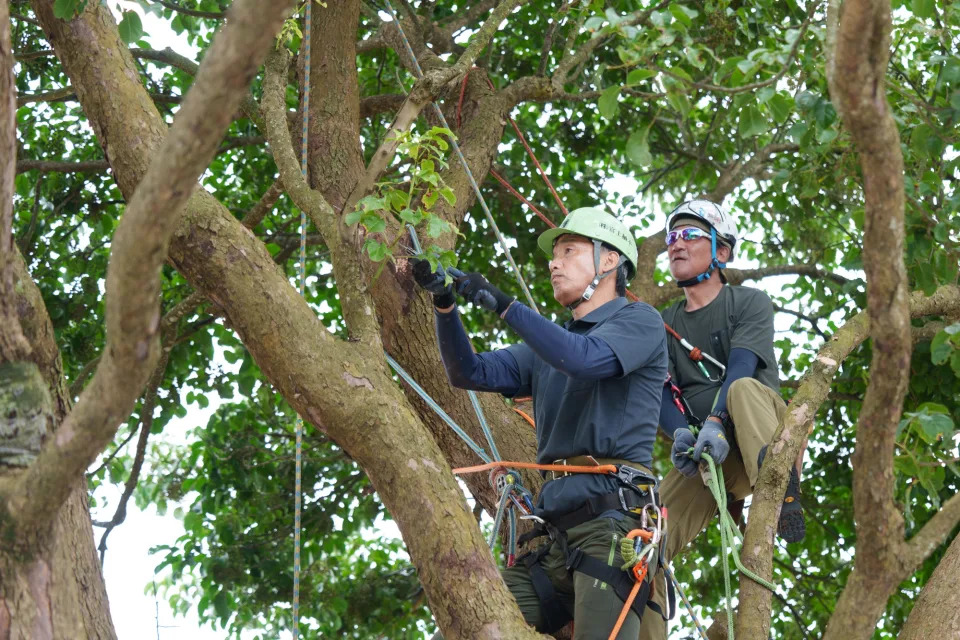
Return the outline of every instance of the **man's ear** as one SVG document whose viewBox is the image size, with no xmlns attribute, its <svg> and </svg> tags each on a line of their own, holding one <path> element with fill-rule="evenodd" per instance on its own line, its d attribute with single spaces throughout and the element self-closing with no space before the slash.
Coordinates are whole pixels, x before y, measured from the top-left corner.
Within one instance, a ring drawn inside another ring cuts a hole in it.
<svg viewBox="0 0 960 640">
<path fill-rule="evenodd" d="M 724 244 L 717 243 L 717 258 L 721 263 L 725 263 L 729 262 L 731 251 L 730 247 Z"/>
<path fill-rule="evenodd" d="M 601 271 L 605 272 L 615 268 L 620 260 L 620 255 L 617 251 L 608 250 L 601 256 Z"/>
</svg>

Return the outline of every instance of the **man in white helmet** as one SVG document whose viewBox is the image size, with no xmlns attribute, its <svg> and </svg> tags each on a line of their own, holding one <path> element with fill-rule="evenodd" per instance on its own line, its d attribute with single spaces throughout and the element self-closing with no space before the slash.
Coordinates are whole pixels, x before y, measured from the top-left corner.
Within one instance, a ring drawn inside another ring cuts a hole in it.
<svg viewBox="0 0 960 640">
<path fill-rule="evenodd" d="M 685 202 L 670 213 L 666 224 L 669 269 L 685 297 L 662 312 L 664 321 L 681 337 L 668 337 L 670 379 L 664 384 L 659 426 L 674 439 L 671 455 L 674 466 L 661 485 L 661 497 L 669 512 L 669 534 L 664 557 L 668 562 L 698 535 L 717 512 L 716 502 L 698 474 L 698 465 L 705 451 L 722 467 L 727 492 L 739 501 L 752 493 L 766 448 L 787 408 L 779 395 L 779 372 L 774 350 L 773 302 L 759 289 L 727 285 L 722 269 L 735 257 L 738 241 L 736 221 L 718 205 L 705 199 Z M 799 458 L 790 478 L 777 529 L 786 542 L 797 542 L 804 537 L 805 527 L 800 501 Z M 643 620 L 641 640 L 660 640 L 666 637 L 665 624 L 649 616 Z M 691 358 L 691 348 L 700 349 L 703 358 Z M 661 592 L 653 600 L 663 602 Z"/>
<path fill-rule="evenodd" d="M 419 285 L 434 295 L 436 329 L 442 358 L 450 383 L 460 388 L 501 393 L 507 397 L 533 395 L 538 464 L 617 465 L 618 474 L 549 473 L 538 498 L 535 514 L 546 522 L 539 535 L 550 535 L 549 541 L 502 573 L 527 622 L 548 634 L 575 620 L 575 639 L 608 638 L 635 581 L 621 567 L 620 539 L 639 525 L 643 507 L 656 501 L 656 480 L 650 471 L 663 380 L 667 371 L 666 338 L 660 316 L 652 306 L 625 300 L 626 284 L 636 271 L 637 251 L 635 237 L 615 217 L 590 206 L 572 211 L 560 227 L 541 234 L 537 244 L 547 256 L 555 299 L 572 311 L 572 318 L 560 327 L 490 284 L 481 274 L 455 272 L 455 285 L 445 286 L 443 273 L 433 272 L 426 260 L 414 263 L 414 276 Z M 524 342 L 496 351 L 475 354 L 456 311 L 454 287 L 463 298 L 498 313 Z M 617 637 L 635 640 L 648 604 L 651 581 L 646 579 Z"/>
</svg>

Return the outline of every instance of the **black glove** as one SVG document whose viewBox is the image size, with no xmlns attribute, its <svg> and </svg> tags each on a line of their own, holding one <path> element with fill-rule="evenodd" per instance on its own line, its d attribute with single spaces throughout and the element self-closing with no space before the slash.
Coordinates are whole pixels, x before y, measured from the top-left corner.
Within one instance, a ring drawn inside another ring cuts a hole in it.
<svg viewBox="0 0 960 640">
<path fill-rule="evenodd" d="M 445 273 L 439 268 L 435 271 L 431 270 L 429 260 L 413 258 L 411 261 L 413 265 L 413 273 L 416 283 L 422 288 L 433 295 L 433 303 L 436 308 L 443 309 L 453 306 L 456 300 L 452 284 L 445 284 Z"/>
<path fill-rule="evenodd" d="M 730 449 L 722 424 L 716 421 L 707 419 L 702 425 L 699 432 L 692 458 L 696 461 L 699 461 L 704 450 L 709 447 L 711 456 L 716 464 L 720 464 L 724 461 L 728 454 Z"/>
<path fill-rule="evenodd" d="M 507 308 L 515 299 L 501 291 L 487 281 L 485 277 L 478 273 L 470 272 L 456 278 L 457 292 L 466 300 L 501 315 L 505 312 Z"/>
<path fill-rule="evenodd" d="M 674 441 L 671 453 L 671 459 L 675 467 L 679 472 L 688 477 L 692 477 L 696 475 L 698 471 L 698 464 L 688 453 L 689 449 L 696 445 L 697 439 L 689 429 L 681 428 L 674 431 Z"/>
</svg>

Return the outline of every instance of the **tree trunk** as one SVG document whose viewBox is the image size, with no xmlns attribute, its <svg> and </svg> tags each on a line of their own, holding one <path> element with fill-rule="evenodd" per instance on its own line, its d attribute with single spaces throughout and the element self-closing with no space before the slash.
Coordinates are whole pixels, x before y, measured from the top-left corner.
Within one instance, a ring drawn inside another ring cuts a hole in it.
<svg viewBox="0 0 960 640">
<path fill-rule="evenodd" d="M 67 638 L 112 639 L 116 637 L 109 611 L 106 592 L 95 550 L 84 481 L 79 481 L 47 530 L 36 532 L 28 538 L 12 538 L 8 531 L 9 518 L 0 510 L 0 584 L 0 640 L 41 640 Z M 65 397 L 52 398 L 40 369 L 34 362 L 1 362 L 0 367 L 0 487 L 17 477 L 32 462 L 54 425 L 59 424 L 69 403 Z M 39 310 L 29 308 L 30 295 L 16 300 L 23 316 L 28 316 Z M 36 293 L 33 283 L 20 280 L 17 288 Z M 33 338 L 38 335 L 27 324 L 25 333 Z M 58 384 L 54 393 L 59 395 L 66 386 Z M 0 330 L 8 331 L 13 327 L 6 325 Z"/>
<path fill-rule="evenodd" d="M 927 583 L 923 588 L 918 599 L 899 636 L 899 640 L 925 640 L 933 638 L 960 638 L 960 592 L 957 588 L 957 577 L 960 573 L 960 536 L 956 536 Z"/>
</svg>

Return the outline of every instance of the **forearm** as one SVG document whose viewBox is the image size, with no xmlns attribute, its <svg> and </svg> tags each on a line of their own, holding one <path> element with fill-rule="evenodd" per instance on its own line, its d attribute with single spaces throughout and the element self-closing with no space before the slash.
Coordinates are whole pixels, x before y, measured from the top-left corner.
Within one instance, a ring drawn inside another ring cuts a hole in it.
<svg viewBox="0 0 960 640">
<path fill-rule="evenodd" d="M 450 384 L 455 387 L 474 391 L 493 391 L 510 394 L 516 392 L 520 384 L 520 376 L 513 356 L 506 353 L 496 352 L 481 354 L 475 353 L 455 308 L 448 312 L 439 311 L 435 312 L 436 331 L 441 358 Z"/>
<path fill-rule="evenodd" d="M 739 379 L 753 377 L 756 371 L 759 360 L 758 356 L 750 350 L 741 348 L 733 348 L 728 361 L 725 380 L 718 393 L 713 412 L 727 411 L 727 394 L 732 383 Z"/>
<path fill-rule="evenodd" d="M 623 368 L 613 349 L 602 339 L 573 333 L 549 321 L 519 302 L 513 302 L 504 314 L 504 319 L 533 351 L 549 365 L 573 378 L 596 380 L 623 375 Z"/>
</svg>

